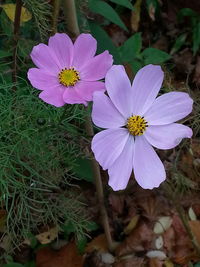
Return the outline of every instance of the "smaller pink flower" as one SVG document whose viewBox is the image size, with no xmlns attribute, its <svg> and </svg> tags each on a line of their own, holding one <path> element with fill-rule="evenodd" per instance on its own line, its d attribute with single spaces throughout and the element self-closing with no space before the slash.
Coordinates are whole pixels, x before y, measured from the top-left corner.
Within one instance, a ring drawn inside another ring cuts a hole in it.
<svg viewBox="0 0 200 267">
<path fill-rule="evenodd" d="M 83 34 L 79 35 L 74 44 L 72 42 L 68 35 L 63 33 L 57 33 L 49 39 L 48 45 L 40 44 L 34 47 L 31 53 L 31 57 L 37 68 L 31 68 L 28 72 L 28 78 L 31 82 L 32 86 L 42 91 L 39 96 L 44 101 L 57 107 L 63 106 L 66 103 L 70 104 L 81 103 L 87 105 L 87 101 L 91 101 L 93 98 L 93 93 L 96 91 L 105 91 L 105 86 L 103 82 L 99 81 L 104 78 L 107 72 L 112 65 L 113 61 L 112 56 L 106 51 L 96 56 L 95 55 L 97 47 L 97 41 L 89 34 Z"/>
<path fill-rule="evenodd" d="M 94 136 L 92 143 L 92 149 L 96 159 L 100 164 L 104 170 L 108 169 L 109 177 L 109 185 L 115 190 L 120 190 L 125 189 L 133 170 L 137 182 L 143 189 L 151 189 L 160 185 L 166 178 L 164 166 L 152 146 L 159 149 L 171 149 L 178 145 L 183 138 L 191 138 L 192 134 L 192 130 L 188 127 L 175 122 L 187 116 L 192 110 L 192 106 L 193 102 L 187 93 L 177 92 L 170 92 L 156 98 L 162 84 L 164 74 L 160 66 L 148 65 L 138 71 L 132 84 L 132 86 L 122 65 L 111 67 L 106 76 L 105 81 L 108 96 L 101 92 L 94 93 L 92 117 L 94 123 L 101 128 L 107 128 Z"/>
</svg>

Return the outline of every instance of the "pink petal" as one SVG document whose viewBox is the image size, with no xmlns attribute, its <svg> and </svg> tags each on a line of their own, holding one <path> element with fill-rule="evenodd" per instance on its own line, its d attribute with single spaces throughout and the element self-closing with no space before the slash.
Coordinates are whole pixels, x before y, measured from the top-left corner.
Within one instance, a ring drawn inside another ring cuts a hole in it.
<svg viewBox="0 0 200 267">
<path fill-rule="evenodd" d="M 148 142 L 153 146 L 160 149 L 169 149 L 173 148 L 179 144 L 182 140 L 184 138 L 191 138 L 192 134 L 192 130 L 188 127 L 184 125 L 175 123 L 172 124 L 155 126 L 149 126 L 145 132 L 144 135 Z"/>
<path fill-rule="evenodd" d="M 75 89 L 76 88 L 70 87 L 64 87 L 66 88 L 63 95 L 64 102 L 70 104 L 82 104 L 86 105 L 86 101 L 79 95 Z"/>
<path fill-rule="evenodd" d="M 80 34 L 77 38 L 74 44 L 74 57 L 72 65 L 78 69 L 88 63 L 88 61 L 92 59 L 94 56 L 96 52 L 97 46 L 97 41 L 93 38 L 91 34 Z"/>
<path fill-rule="evenodd" d="M 152 104 L 156 97 L 161 87 L 163 80 L 164 74 L 160 66 L 152 65 L 147 65 L 138 71 L 134 79 L 132 87 L 133 101 L 133 106 L 132 113 L 138 115 L 143 115 L 146 111 Z"/>
<path fill-rule="evenodd" d="M 134 144 L 134 140 L 133 136 L 129 135 L 129 137 L 126 143 L 122 152 L 115 162 L 114 163 L 108 170 L 109 176 L 109 184 L 112 188 L 112 189 L 116 191 L 125 189 L 127 185 L 133 169 L 133 162 Z"/>
<path fill-rule="evenodd" d="M 80 81 L 75 85 L 75 89 L 77 93 L 81 96 L 81 98 L 87 101 L 92 101 L 93 99 L 93 93 L 96 91 L 100 91 L 104 92 L 105 90 L 105 84 L 103 82 L 97 81 L 92 82 L 84 81 Z"/>
<path fill-rule="evenodd" d="M 79 68 L 81 79 L 85 81 L 94 81 L 99 80 L 104 78 L 107 72 L 110 68 L 112 65 L 113 61 L 112 56 L 107 52 L 109 51 L 105 51 L 97 56 L 96 56 L 89 60 L 88 61 L 86 64 L 82 65 L 80 69 Z"/>
<path fill-rule="evenodd" d="M 131 91 L 131 85 L 128 77 L 123 66 L 119 65 L 114 65 L 108 72 L 105 79 L 106 88 L 109 96 L 110 96 L 111 100 L 115 106 L 123 116 L 127 118 L 132 115 L 131 110 L 132 112 L 132 99 L 133 95 Z"/>
<path fill-rule="evenodd" d="M 65 103 L 63 99 L 64 88 L 63 90 L 62 86 L 58 86 L 56 87 L 47 89 L 49 90 L 44 90 L 44 91 L 40 93 L 39 97 L 45 102 L 49 104 L 53 105 L 57 107 L 60 107 L 64 105 Z"/>
<path fill-rule="evenodd" d="M 39 45 L 33 47 L 33 49 L 31 53 L 31 56 L 32 60 L 37 67 L 46 71 L 54 75 L 59 73 L 60 69 L 60 65 L 54 53 L 47 45 L 43 44 L 39 44 Z"/>
<path fill-rule="evenodd" d="M 126 124 L 126 120 L 119 112 L 115 107 L 111 101 L 104 93 L 100 92 L 95 92 L 93 98 L 92 121 L 93 119 L 94 124 L 100 127 L 105 128 L 118 128 L 125 125 Z"/>
<path fill-rule="evenodd" d="M 150 125 L 158 125 L 169 124 L 173 122 L 177 121 L 187 116 L 192 110 L 193 101 L 189 96 L 187 93 L 177 92 L 171 92 L 163 95 L 157 98 L 149 109 L 144 115 L 145 118 L 149 124 Z"/>
<path fill-rule="evenodd" d="M 152 189 L 155 187 L 159 187 L 160 184 L 166 179 L 166 175 L 164 167 L 161 161 L 156 153 L 149 143 L 146 141 L 144 136 L 137 136 L 135 139 L 135 148 L 133 164 L 135 177 L 136 180 L 141 187 L 145 189 Z"/>
<path fill-rule="evenodd" d="M 107 169 L 112 166 L 112 165 L 122 152 L 127 140 L 129 136 L 127 129 L 121 128 L 117 129 L 110 129 L 102 131 L 94 136 L 92 142 L 92 150 L 94 153 L 96 159 L 100 164 L 104 170 Z"/>
<path fill-rule="evenodd" d="M 72 62 L 74 50 L 72 41 L 71 40 L 66 33 L 56 33 L 55 35 L 49 38 L 49 44 L 48 42 L 49 47 L 53 50 L 56 56 L 59 63 L 59 66 L 61 69 L 66 67 L 70 67 Z"/>
<path fill-rule="evenodd" d="M 28 78 L 32 85 L 34 87 L 40 90 L 44 90 L 53 87 L 57 87 L 55 86 L 59 85 L 58 79 L 56 76 L 49 73 L 44 70 L 36 68 L 32 68 L 28 70 Z"/>
</svg>

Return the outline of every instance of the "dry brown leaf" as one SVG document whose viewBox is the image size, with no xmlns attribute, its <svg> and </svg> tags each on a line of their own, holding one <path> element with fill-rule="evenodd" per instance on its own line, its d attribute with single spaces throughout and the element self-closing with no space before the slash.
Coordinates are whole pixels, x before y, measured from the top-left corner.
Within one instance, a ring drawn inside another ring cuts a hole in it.
<svg viewBox="0 0 200 267">
<path fill-rule="evenodd" d="M 95 250 L 102 252 L 107 252 L 108 250 L 107 241 L 105 235 L 106 234 L 102 234 L 100 235 L 95 238 L 89 243 L 88 244 L 85 250 L 85 252 L 89 253 Z"/>
<path fill-rule="evenodd" d="M 130 235 L 126 238 L 122 244 L 120 244 L 116 251 L 116 254 L 120 256 L 132 253 L 135 251 L 140 251 L 149 250 L 151 246 L 152 241 L 153 233 L 152 229 L 146 224 L 144 223 L 142 223 L 130 233 Z"/>
<path fill-rule="evenodd" d="M 142 267 L 146 266 L 144 264 L 144 258 L 141 258 L 133 256 L 129 256 L 129 258 L 127 255 L 127 259 L 120 260 L 120 261 L 115 263 L 113 266 L 114 267 L 131 267 L 136 266 L 134 267 L 138 266 L 136 267 Z"/>
<path fill-rule="evenodd" d="M 59 231 L 57 227 L 52 227 L 54 228 L 48 229 L 50 230 L 39 234 L 35 236 L 40 243 L 43 244 L 47 244 L 51 242 L 56 238 L 57 238 L 58 234 L 58 230 Z"/>
<path fill-rule="evenodd" d="M 124 233 L 128 235 L 136 226 L 139 220 L 140 216 L 139 215 L 135 215 L 131 220 L 127 226 L 125 227 L 124 232 Z"/>
<path fill-rule="evenodd" d="M 166 229 L 166 233 L 165 231 L 163 235 L 164 244 L 164 248 L 168 250 L 166 251 L 170 251 L 169 252 L 174 250 L 175 242 L 175 232 L 173 227 L 170 227 L 167 231 Z"/>
<path fill-rule="evenodd" d="M 148 12 L 148 13 L 150 17 L 154 22 L 155 20 L 155 7 L 152 3 L 149 5 Z"/>
<path fill-rule="evenodd" d="M 122 214 L 122 213 L 124 209 L 124 195 L 113 193 L 112 192 L 109 196 L 109 204 L 111 205 L 112 209 L 112 211 L 116 212 L 118 214 Z"/>
<path fill-rule="evenodd" d="M 131 18 L 131 28 L 136 32 L 137 32 L 139 27 L 140 19 L 141 6 L 142 0 L 137 0 L 134 5 L 134 10 L 132 11 Z"/>
<path fill-rule="evenodd" d="M 200 221 L 198 220 L 192 220 L 194 221 L 189 221 L 189 224 L 192 231 L 196 239 L 196 240 L 199 244 L 200 246 Z"/>
<path fill-rule="evenodd" d="M 53 250 L 49 247 L 45 247 L 37 251 L 36 256 L 36 266 L 39 267 L 82 267 L 83 265 L 83 256 L 79 255 L 77 249 L 75 242 L 71 242 L 58 251 Z"/>
<path fill-rule="evenodd" d="M 152 267 L 163 267 L 163 261 L 155 258 L 151 258 L 149 261 L 149 265 L 147 266 Z"/>
</svg>

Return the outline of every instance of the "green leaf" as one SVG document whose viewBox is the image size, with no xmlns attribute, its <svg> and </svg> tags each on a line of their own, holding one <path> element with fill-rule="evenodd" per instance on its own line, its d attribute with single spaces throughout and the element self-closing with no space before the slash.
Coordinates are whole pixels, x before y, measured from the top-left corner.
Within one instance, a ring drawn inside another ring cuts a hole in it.
<svg viewBox="0 0 200 267">
<path fill-rule="evenodd" d="M 119 16 L 116 12 L 110 5 L 105 2 L 98 0 L 90 0 L 89 3 L 89 8 L 90 8 L 92 12 L 99 14 L 103 16 L 110 21 L 119 26 L 123 29 L 127 31 L 128 31 L 127 28 Z"/>
<path fill-rule="evenodd" d="M 199 16 L 198 13 L 189 8 L 185 8 L 181 9 L 178 13 L 178 19 L 181 20 L 182 20 L 184 16 L 193 17 L 195 17 Z"/>
<path fill-rule="evenodd" d="M 87 159 L 81 158 L 77 158 L 75 162 L 76 166 L 76 167 L 73 168 L 73 170 L 78 177 L 89 182 L 93 182 L 93 174 L 92 170 L 91 161 Z"/>
<path fill-rule="evenodd" d="M 95 38 L 97 40 L 98 50 L 97 48 L 98 53 L 102 53 L 103 51 L 108 50 L 113 56 L 115 65 L 116 64 L 121 64 L 122 62 L 120 55 L 117 49 L 108 35 L 100 26 L 92 22 L 89 22 L 90 30 L 92 34 Z"/>
<path fill-rule="evenodd" d="M 193 46 L 192 48 L 194 55 L 196 54 L 200 47 L 200 22 L 198 22 L 193 29 L 192 37 L 193 39 Z"/>
<path fill-rule="evenodd" d="M 176 40 L 175 43 L 172 48 L 170 53 L 171 55 L 177 52 L 185 43 L 185 41 L 187 37 L 187 33 L 185 33 L 181 34 Z"/>
<path fill-rule="evenodd" d="M 139 55 L 140 51 L 141 51 L 142 45 L 141 33 L 136 33 L 125 42 L 119 49 L 120 52 L 122 57 L 123 61 L 128 62 L 132 61 L 135 57 Z"/>
<path fill-rule="evenodd" d="M 75 229 L 74 225 L 70 222 L 69 223 L 62 225 L 61 228 L 63 231 L 66 239 L 68 236 L 70 235 L 68 234 L 74 233 L 76 229 Z"/>
<path fill-rule="evenodd" d="M 81 238 L 77 240 L 77 247 L 80 254 L 83 254 L 86 246 L 87 244 L 87 240 L 86 236 L 82 236 Z"/>
<path fill-rule="evenodd" d="M 1 50 L 0 51 L 0 59 L 11 56 L 12 54 L 12 53 L 7 51 Z"/>
<path fill-rule="evenodd" d="M 99 227 L 99 225 L 92 221 L 88 221 L 87 223 L 86 221 L 86 228 L 88 232 L 89 230 L 89 232 L 97 230 Z"/>
<path fill-rule="evenodd" d="M 144 59 L 144 63 L 145 65 L 152 64 L 160 64 L 165 62 L 171 58 L 171 56 L 167 53 L 158 49 L 154 48 L 148 48 L 144 50 L 141 55 L 142 55 Z"/>
<path fill-rule="evenodd" d="M 125 7 L 130 9 L 133 10 L 133 7 L 130 1 L 128 0 L 109 0 L 112 2 Z"/>
<path fill-rule="evenodd" d="M 137 60 L 134 60 L 128 64 L 132 65 L 131 66 L 133 73 L 136 74 L 139 70 L 139 68 L 140 70 L 143 66 L 142 62 L 141 62 Z"/>
</svg>

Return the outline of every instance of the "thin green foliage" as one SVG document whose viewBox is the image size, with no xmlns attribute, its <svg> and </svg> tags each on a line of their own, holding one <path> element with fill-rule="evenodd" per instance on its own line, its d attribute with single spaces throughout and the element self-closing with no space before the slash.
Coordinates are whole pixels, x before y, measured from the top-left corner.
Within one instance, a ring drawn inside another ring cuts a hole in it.
<svg viewBox="0 0 200 267">
<path fill-rule="evenodd" d="M 79 125 L 82 121 L 84 114 L 82 107 L 74 105 L 69 105 L 65 108 L 57 109 L 40 101 L 35 95 L 35 92 L 21 80 L 14 98 L 11 85 L 0 83 L 0 114 L 1 120 L 0 143 L 0 194 L 1 208 L 7 210 L 7 233 L 15 245 L 19 245 L 22 240 L 31 232 L 36 233 L 39 226 L 50 224 L 59 225 L 70 222 L 74 225 L 75 232 L 78 237 L 84 233 L 84 224 L 81 223 L 86 220 L 86 213 L 83 205 L 78 196 L 74 192 L 73 182 L 75 177 L 73 171 L 74 163 L 77 156 L 82 155 L 81 146 L 77 141 L 81 142 L 80 133 L 77 127 L 74 126 L 70 123 L 72 120 L 74 125 Z"/>
<path fill-rule="evenodd" d="M 24 4 L 33 15 L 35 23 L 39 32 L 41 40 L 44 41 L 50 32 L 50 22 L 52 15 L 51 9 L 52 9 L 51 5 L 47 2 L 49 1 L 41 0 L 42 1 L 34 0 L 23 0 Z M 34 25 L 34 23 L 30 24 L 33 25 Z"/>
</svg>

